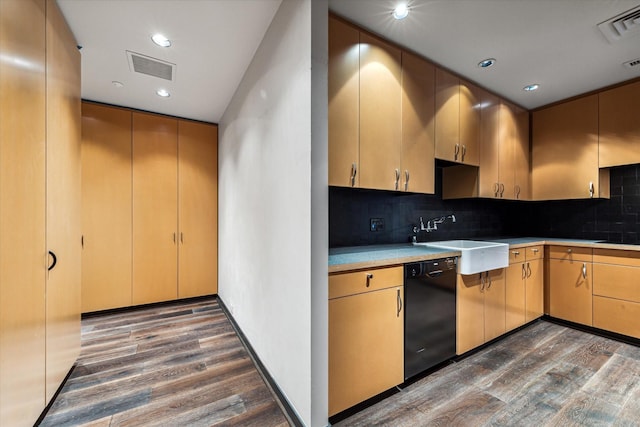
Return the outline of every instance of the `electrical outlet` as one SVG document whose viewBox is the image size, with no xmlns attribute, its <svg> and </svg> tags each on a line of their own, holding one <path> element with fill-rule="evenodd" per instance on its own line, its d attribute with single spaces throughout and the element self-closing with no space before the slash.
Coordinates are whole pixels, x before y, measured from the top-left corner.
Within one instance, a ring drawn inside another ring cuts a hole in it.
<svg viewBox="0 0 640 427">
<path fill-rule="evenodd" d="M 371 218 L 370 221 L 370 231 L 375 232 L 379 231 L 383 231 L 385 226 L 385 223 L 383 218 Z"/>
</svg>

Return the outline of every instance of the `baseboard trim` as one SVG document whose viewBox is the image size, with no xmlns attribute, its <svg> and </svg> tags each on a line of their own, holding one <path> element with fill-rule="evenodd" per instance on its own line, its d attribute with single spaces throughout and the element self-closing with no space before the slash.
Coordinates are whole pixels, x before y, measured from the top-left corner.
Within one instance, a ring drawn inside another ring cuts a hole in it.
<svg viewBox="0 0 640 427">
<path fill-rule="evenodd" d="M 213 298 L 217 298 L 217 294 L 206 295 L 166 301 L 121 307 L 90 312 L 85 312 L 80 315 L 82 319 L 111 314 L 115 314 L 124 312 L 128 312 L 156 307 L 168 306 L 172 305 L 192 302 L 196 302 L 202 300 L 208 300 Z"/>
<path fill-rule="evenodd" d="M 553 317 L 545 314 L 542 319 L 553 323 L 596 335 L 606 338 L 632 345 L 640 348 L 640 339 L 606 330 L 601 329 L 594 327 L 580 324 Z"/>
<path fill-rule="evenodd" d="M 271 376 L 266 368 L 259 358 L 248 340 L 237 323 L 220 297 L 218 295 L 217 300 L 220 306 L 232 325 L 241 342 L 246 349 L 260 374 L 268 387 L 275 396 L 277 401 L 291 425 L 298 427 L 304 427 L 304 423 L 300 419 L 298 415 L 286 398 L 275 381 Z"/>
<path fill-rule="evenodd" d="M 68 380 L 72 374 L 76 367 L 76 363 L 74 363 L 54 394 L 47 405 L 42 412 L 39 417 L 34 424 L 34 427 L 36 427 L 40 425 L 44 419 L 60 393 Z"/>
</svg>

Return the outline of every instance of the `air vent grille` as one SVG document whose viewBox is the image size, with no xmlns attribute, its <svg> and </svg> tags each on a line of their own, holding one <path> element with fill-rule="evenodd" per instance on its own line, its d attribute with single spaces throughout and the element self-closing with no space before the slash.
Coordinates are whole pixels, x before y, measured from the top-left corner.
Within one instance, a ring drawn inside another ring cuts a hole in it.
<svg viewBox="0 0 640 427">
<path fill-rule="evenodd" d="M 632 68 L 640 66 L 640 58 L 622 63 L 627 68 Z"/>
<path fill-rule="evenodd" d="M 614 43 L 632 36 L 640 35 L 640 6 L 638 6 L 599 24 L 597 26 L 610 43 Z"/>
<path fill-rule="evenodd" d="M 130 70 L 134 72 L 143 74 L 159 78 L 170 81 L 174 81 L 175 77 L 176 65 L 172 63 L 164 61 L 144 55 L 129 51 L 126 51 L 129 63 Z"/>
</svg>

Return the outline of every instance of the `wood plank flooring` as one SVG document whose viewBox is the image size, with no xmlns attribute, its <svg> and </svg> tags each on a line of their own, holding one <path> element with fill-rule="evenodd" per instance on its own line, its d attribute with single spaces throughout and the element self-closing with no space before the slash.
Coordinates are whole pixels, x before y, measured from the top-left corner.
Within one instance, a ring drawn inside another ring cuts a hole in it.
<svg viewBox="0 0 640 427">
<path fill-rule="evenodd" d="M 640 348 L 543 321 L 538 322 L 459 362 L 450 365 L 416 382 L 386 399 L 334 425 L 336 426 L 590 426 L 640 426 Z"/>
<path fill-rule="evenodd" d="M 82 322 L 82 351 L 74 370 L 43 420 L 41 426 L 205 426 L 221 425 L 289 426 L 290 422 L 256 368 L 253 362 L 215 298 L 184 302 L 86 318 Z"/>
</svg>

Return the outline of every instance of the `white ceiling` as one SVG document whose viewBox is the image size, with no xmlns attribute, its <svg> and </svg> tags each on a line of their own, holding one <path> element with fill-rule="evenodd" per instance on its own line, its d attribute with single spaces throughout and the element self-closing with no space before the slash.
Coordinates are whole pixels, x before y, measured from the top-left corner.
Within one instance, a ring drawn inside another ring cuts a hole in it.
<svg viewBox="0 0 640 427">
<path fill-rule="evenodd" d="M 419 53 L 439 64 L 527 108 L 533 108 L 612 84 L 640 76 L 640 67 L 630 70 L 622 66 L 623 62 L 640 57 L 640 35 L 610 45 L 597 28 L 598 23 L 640 5 L 640 0 L 408 0 L 412 12 L 405 20 L 397 21 L 392 18 L 391 9 L 399 0 L 329 0 L 329 6 L 334 12 Z M 217 123 L 224 112 L 282 0 L 57 0 L 82 50 L 82 97 L 86 99 L 166 114 Z M 177 64 L 176 80 L 172 82 L 131 72 L 126 55 L 128 50 Z M 170 48 L 161 48 L 152 43 L 149 36 L 160 31 L 174 41 Z M 489 69 L 478 69 L 477 62 L 488 57 L 497 58 L 497 64 Z M 522 87 L 530 83 L 539 83 L 542 89 L 531 93 L 523 92 Z M 171 91 L 171 98 L 160 98 L 154 93 L 161 86 Z M 112 80 L 123 82 L 124 88 L 113 87 Z"/>
<path fill-rule="evenodd" d="M 640 5 L 640 0 L 406 0 L 410 7 L 410 15 L 400 22 L 392 17 L 391 10 L 400 0 L 329 0 L 330 10 L 398 43 L 467 78 L 521 105 L 530 109 L 640 76 L 640 66 L 630 70 L 622 66 L 623 62 L 640 57 L 640 30 L 633 36 L 613 44 L 609 43 L 597 27 L 599 23 Z M 478 62 L 487 58 L 494 58 L 498 61 L 493 67 L 485 69 L 477 67 Z M 539 83 L 541 87 L 537 92 L 526 92 L 521 89 L 531 83 Z"/>
<path fill-rule="evenodd" d="M 59 5 L 82 50 L 82 98 L 90 100 L 216 123 L 220 120 L 282 0 L 58 0 Z M 126 50 L 177 64 L 176 78 L 173 82 L 130 71 Z M 163 48 L 154 44 L 149 37 L 158 31 L 174 42 L 170 48 Z M 171 94 L 170 98 L 161 98 L 154 93 L 160 88 L 166 88 Z M 124 88 L 117 88 L 112 85 L 113 80 L 124 83 Z"/>
</svg>

